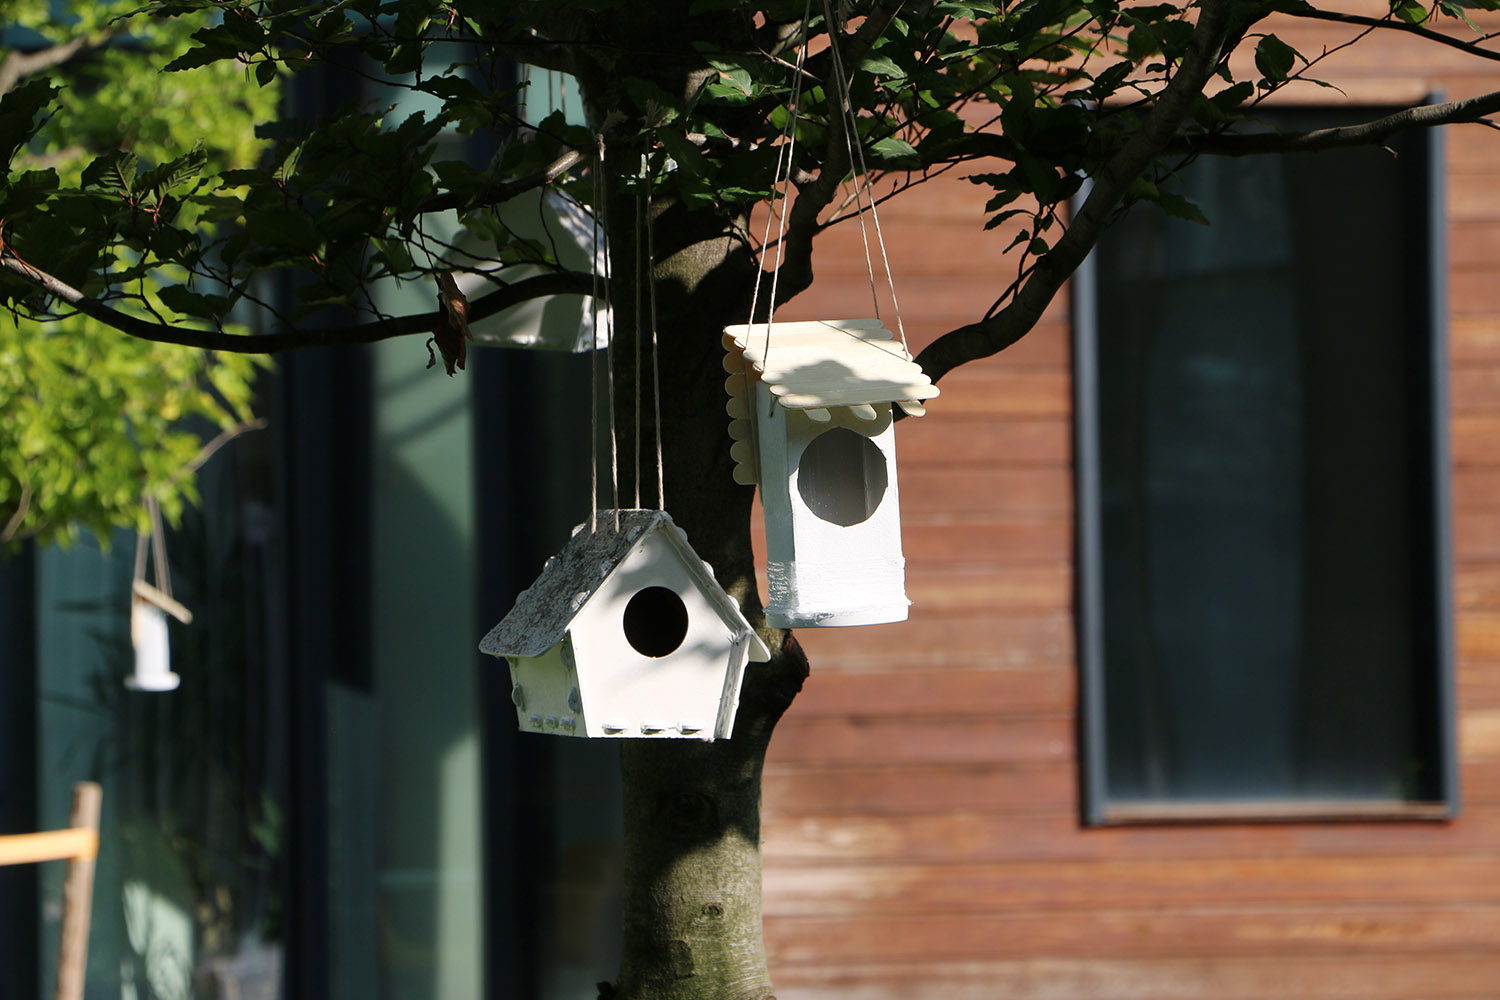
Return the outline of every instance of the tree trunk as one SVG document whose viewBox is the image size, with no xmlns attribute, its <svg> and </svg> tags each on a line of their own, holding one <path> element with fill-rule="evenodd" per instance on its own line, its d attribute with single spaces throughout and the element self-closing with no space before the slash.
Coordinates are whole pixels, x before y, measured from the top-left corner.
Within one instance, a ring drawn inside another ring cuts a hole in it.
<svg viewBox="0 0 1500 1000">
<path fill-rule="evenodd" d="M 806 658 L 787 632 L 765 629 L 750 540 L 751 488 L 733 482 L 721 341 L 724 325 L 746 320 L 755 265 L 729 230 L 745 221 L 710 211 L 689 212 L 670 199 L 653 199 L 651 235 L 655 248 L 653 274 L 655 283 L 665 507 L 774 653 L 770 663 L 748 665 L 732 738 L 711 743 L 683 740 L 622 740 L 625 872 L 623 956 L 615 995 L 621 1000 L 761 1000 L 772 995 L 761 931 L 760 791 L 764 755 L 772 730 L 808 674 Z M 637 229 L 636 199 L 616 196 L 609 207 L 616 324 L 614 370 L 622 506 L 634 503 L 634 448 L 639 390 L 642 505 L 656 505 L 655 428 L 649 296 L 635 283 L 637 248 L 646 242 Z M 642 336 L 638 374 L 635 347 L 638 304 Z"/>
<path fill-rule="evenodd" d="M 655 410 L 659 398 L 665 507 L 774 653 L 771 662 L 748 664 L 732 738 L 708 743 L 689 740 L 621 740 L 624 805 L 624 946 L 617 984 L 601 991 L 620 1000 L 758 1000 L 772 996 L 761 927 L 760 792 L 765 752 L 772 730 L 808 675 L 806 658 L 787 632 L 765 629 L 750 540 L 751 488 L 733 482 L 721 341 L 725 324 L 746 322 L 758 262 L 745 245 L 748 217 L 716 207 L 690 211 L 664 191 L 647 202 L 621 190 L 622 176 L 636 177 L 649 140 L 640 129 L 651 109 L 636 107 L 623 81 L 633 76 L 686 99 L 696 91 L 706 70 L 697 45 L 716 42 L 731 50 L 747 46 L 753 25 L 741 11 L 718 11 L 692 17 L 688 0 L 666 0 L 571 20 L 558 28 L 570 35 L 592 127 L 606 132 L 607 225 L 612 272 L 611 297 L 615 317 L 613 371 L 622 507 L 635 503 L 635 432 L 640 429 L 640 503 L 657 505 Z M 660 388 L 656 393 L 651 346 L 653 282 Z"/>
</svg>

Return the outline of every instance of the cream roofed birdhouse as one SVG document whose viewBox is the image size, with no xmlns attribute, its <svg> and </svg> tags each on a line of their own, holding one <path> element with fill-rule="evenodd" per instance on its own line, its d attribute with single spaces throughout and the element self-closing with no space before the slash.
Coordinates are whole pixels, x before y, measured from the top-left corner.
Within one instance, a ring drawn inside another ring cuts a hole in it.
<svg viewBox="0 0 1500 1000">
<path fill-rule="evenodd" d="M 760 486 L 766 526 L 769 601 L 766 620 L 779 627 L 853 625 L 900 621 L 907 617 L 896 469 L 892 403 L 915 417 L 925 412 L 921 402 L 940 392 L 877 318 L 741 325 L 726 328 L 724 340 L 736 481 Z"/>
<path fill-rule="evenodd" d="M 666 512 L 651 510 L 599 511 L 594 532 L 582 524 L 506 617 L 481 642 L 480 651 L 509 660 L 520 729 L 561 735 L 714 739 L 731 735 L 745 662 L 769 660 L 768 650 Z"/>
</svg>

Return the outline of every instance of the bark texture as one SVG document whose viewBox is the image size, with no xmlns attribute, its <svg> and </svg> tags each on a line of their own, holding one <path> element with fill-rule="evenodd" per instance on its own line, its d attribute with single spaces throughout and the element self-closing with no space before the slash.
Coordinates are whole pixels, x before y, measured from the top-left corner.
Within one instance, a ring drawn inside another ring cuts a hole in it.
<svg viewBox="0 0 1500 1000">
<path fill-rule="evenodd" d="M 622 1000 L 761 1000 L 772 995 L 761 932 L 760 790 L 764 756 L 771 732 L 807 674 L 806 658 L 786 633 L 765 630 L 750 541 L 751 489 L 733 483 L 725 408 L 722 327 L 745 319 L 753 273 L 749 259 L 725 231 L 732 221 L 710 212 L 689 213 L 670 201 L 652 201 L 654 256 L 655 281 L 666 508 L 773 650 L 772 662 L 748 666 L 732 739 L 717 742 L 633 740 L 622 742 L 625 856 L 624 949 L 615 996 Z M 618 325 L 614 363 L 623 503 L 632 503 L 637 386 L 640 390 L 642 504 L 656 504 L 653 377 L 647 320 L 636 371 L 637 301 L 636 266 L 635 207 L 631 199 L 616 199 L 611 211 Z M 642 300 L 638 313 L 649 321 L 650 303 Z"/>
<path fill-rule="evenodd" d="M 746 321 L 757 264 L 741 240 L 747 219 L 716 208 L 689 211 L 667 195 L 645 201 L 615 193 L 608 204 L 615 334 L 613 367 L 622 506 L 635 503 L 636 427 L 640 428 L 641 505 L 656 506 L 656 399 L 660 403 L 665 507 L 774 652 L 772 662 L 748 666 L 732 738 L 709 743 L 681 740 L 622 740 L 625 871 L 623 949 L 618 979 L 600 992 L 619 1000 L 762 1000 L 772 995 L 761 930 L 760 791 L 765 751 L 773 728 L 807 676 L 807 660 L 786 633 L 766 630 L 750 541 L 751 489 L 733 482 L 721 342 L 724 325 Z M 573 24 L 579 73 L 595 130 L 604 133 L 608 190 L 619 192 L 619 175 L 636 169 L 646 145 L 632 139 L 611 140 L 611 122 L 627 121 L 614 134 L 634 136 L 650 109 L 633 107 L 619 82 L 626 76 L 649 80 L 670 93 L 689 94 L 697 87 L 703 59 L 692 43 L 718 39 L 726 48 L 746 44 L 751 22 L 732 13 L 690 18 L 687 3 L 676 0 Z M 648 291 L 654 285 L 659 387 L 651 359 L 651 304 Z"/>
<path fill-rule="evenodd" d="M 621 747 L 625 808 L 625 895 L 624 948 L 618 988 L 620 1000 L 707 998 L 759 1000 L 772 994 L 761 937 L 760 793 L 763 758 L 773 726 L 801 685 L 807 665 L 796 646 L 762 630 L 776 658 L 748 668 L 733 737 L 710 744 L 687 741 L 625 741 Z M 701 556 L 713 565 L 720 582 L 758 626 L 764 620 L 755 586 L 749 527 L 752 491 L 732 482 L 720 339 L 723 324 L 741 318 L 731 310 L 738 297 L 720 286 L 723 275 L 746 272 L 725 250 L 730 244 L 713 231 L 723 224 L 711 215 L 697 219 L 669 204 L 652 230 L 662 257 L 656 267 L 661 409 L 666 506 Z M 636 377 L 633 323 L 625 321 L 616 348 L 617 419 L 622 455 L 634 456 L 635 386 L 641 386 L 643 503 L 654 504 L 654 407 L 648 342 L 642 345 L 640 378 Z M 634 275 L 633 250 L 624 246 L 615 253 L 616 274 Z M 634 317 L 633 289 L 616 301 L 617 315 Z M 622 477 L 623 496 L 633 498 L 633 461 Z M 620 225 L 613 232 L 625 237 L 634 227 Z"/>
</svg>

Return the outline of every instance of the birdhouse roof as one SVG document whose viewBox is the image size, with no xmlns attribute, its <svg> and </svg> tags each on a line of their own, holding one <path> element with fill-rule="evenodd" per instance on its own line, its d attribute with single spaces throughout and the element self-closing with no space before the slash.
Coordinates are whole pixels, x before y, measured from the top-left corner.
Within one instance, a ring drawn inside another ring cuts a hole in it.
<svg viewBox="0 0 1500 1000">
<path fill-rule="evenodd" d="M 939 395 L 939 390 L 878 318 L 737 325 L 725 329 L 726 371 L 743 376 L 746 367 L 763 381 L 780 404 L 791 409 L 821 409 L 891 402 L 909 403 L 914 410 L 921 411 L 919 401 Z"/>
<path fill-rule="evenodd" d="M 716 582 L 711 567 L 697 556 L 684 534 L 663 510 L 598 511 L 595 531 L 589 532 L 587 523 L 579 525 L 561 551 L 547 561 L 539 578 L 517 598 L 514 608 L 480 641 L 480 651 L 495 656 L 540 656 L 559 642 L 589 599 L 632 550 L 651 532 L 660 531 L 693 579 L 696 586 L 728 626 L 751 636 L 752 659 L 767 660 L 770 655 L 732 600 Z"/>
<path fill-rule="evenodd" d="M 726 382 L 736 481 L 747 484 L 759 482 L 758 459 L 753 450 L 754 383 L 762 380 L 780 405 L 805 412 L 808 417 L 820 423 L 831 420 L 830 409 L 845 408 L 859 420 L 875 420 L 877 415 L 872 404 L 894 402 L 911 417 L 926 413 L 921 401 L 938 396 L 940 391 L 878 318 L 750 324 L 726 327 L 724 335 Z"/>
</svg>

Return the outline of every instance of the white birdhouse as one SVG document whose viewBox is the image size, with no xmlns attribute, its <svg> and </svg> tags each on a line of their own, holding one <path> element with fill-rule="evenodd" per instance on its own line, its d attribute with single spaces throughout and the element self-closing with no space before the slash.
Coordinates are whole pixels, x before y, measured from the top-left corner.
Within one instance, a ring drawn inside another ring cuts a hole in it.
<svg viewBox="0 0 1500 1000">
<path fill-rule="evenodd" d="M 189 610 L 157 588 L 138 579 L 133 582 L 131 613 L 131 638 L 135 656 L 133 674 L 124 681 L 128 689 L 149 692 L 165 692 L 179 687 L 180 677 L 170 669 L 170 650 L 166 615 L 170 614 L 185 624 L 191 623 L 192 615 Z"/>
<path fill-rule="evenodd" d="M 731 736 L 746 661 L 768 661 L 770 653 L 666 512 L 651 510 L 599 511 L 594 533 L 581 524 L 561 552 L 548 561 L 538 580 L 518 598 L 513 610 L 481 641 L 480 651 L 509 660 L 519 728 L 562 735 L 712 739 Z"/>
<path fill-rule="evenodd" d="M 921 402 L 940 392 L 877 318 L 742 325 L 725 328 L 728 405 L 736 481 L 760 486 L 765 517 L 769 598 L 766 620 L 779 627 L 860 625 L 906 620 L 909 602 L 905 596 L 892 404 L 917 417 L 925 412 Z"/>
</svg>

